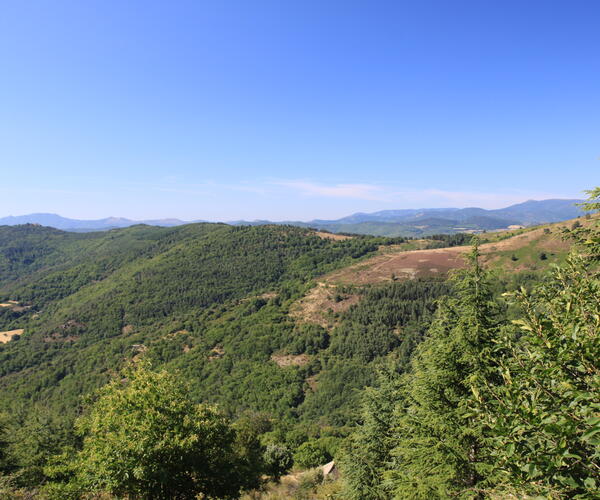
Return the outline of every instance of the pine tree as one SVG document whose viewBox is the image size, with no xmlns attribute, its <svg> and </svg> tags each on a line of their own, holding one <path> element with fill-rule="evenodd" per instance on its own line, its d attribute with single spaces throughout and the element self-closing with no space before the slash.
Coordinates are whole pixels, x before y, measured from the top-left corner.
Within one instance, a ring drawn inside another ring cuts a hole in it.
<svg viewBox="0 0 600 500">
<path fill-rule="evenodd" d="M 472 410 L 474 402 L 479 394 L 478 388 L 486 384 L 496 383 L 494 366 L 487 354 L 493 349 L 493 342 L 499 328 L 499 310 L 492 297 L 487 274 L 478 263 L 479 254 L 476 245 L 470 256 L 470 268 L 454 276 L 455 296 L 442 301 L 427 337 L 417 350 L 407 385 L 407 396 L 396 409 L 397 419 L 394 431 L 399 439 L 393 451 L 393 465 L 385 476 L 397 499 L 428 499 L 453 497 L 480 498 L 482 490 L 494 482 L 483 429 Z"/>
<path fill-rule="evenodd" d="M 390 453 L 396 442 L 396 437 L 393 430 L 394 413 L 397 405 L 404 396 L 403 378 L 393 368 L 389 367 L 379 372 L 377 388 L 368 388 L 364 391 L 361 411 L 361 422 L 354 434 L 350 437 L 341 463 L 344 474 L 345 485 L 344 498 L 351 500 L 383 500 L 389 498 L 390 493 L 384 482 L 383 474 L 387 465 L 391 459 Z"/>
</svg>

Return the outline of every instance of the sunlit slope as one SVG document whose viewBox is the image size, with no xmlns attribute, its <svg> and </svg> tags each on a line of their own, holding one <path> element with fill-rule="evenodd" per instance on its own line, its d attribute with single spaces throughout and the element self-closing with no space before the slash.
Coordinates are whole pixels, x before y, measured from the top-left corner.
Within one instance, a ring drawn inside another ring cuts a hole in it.
<svg viewBox="0 0 600 500">
<path fill-rule="evenodd" d="M 171 229 L 140 226 L 107 232 L 76 235 L 34 226 L 0 229 L 10 234 L 3 239 L 4 272 L 0 290 L 0 302 L 12 300 L 20 304 L 19 309 L 12 307 L 0 308 L 0 331 L 24 330 L 20 337 L 0 346 L 0 390 L 4 388 L 3 402 L 46 400 L 74 409 L 79 396 L 104 381 L 139 349 L 143 349 L 163 338 L 169 338 L 167 350 L 180 341 L 169 335 L 182 330 L 192 331 L 196 338 L 201 337 L 207 323 L 229 308 L 235 308 L 238 301 L 276 289 L 288 293 L 317 275 L 353 261 L 378 248 L 382 241 L 374 238 L 335 240 L 320 237 L 308 229 L 282 226 L 236 227 L 219 224 L 195 224 Z"/>
<path fill-rule="evenodd" d="M 23 331 L 18 338 L 0 345 L 0 401 L 6 406 L 40 403 L 73 414 L 80 397 L 102 384 L 125 363 L 144 356 L 159 365 L 169 365 L 190 380 L 196 399 L 215 402 L 232 412 L 265 410 L 282 417 L 321 419 L 341 425 L 349 421 L 356 390 L 371 382 L 379 362 L 392 355 L 406 360 L 426 326 L 436 297 L 447 291 L 442 282 L 449 271 L 463 266 L 470 247 L 426 248 L 449 243 L 435 240 L 413 240 L 398 244 L 372 237 L 337 239 L 302 228 L 281 226 L 238 227 L 216 224 L 196 224 L 174 228 L 139 226 L 102 233 L 74 234 L 33 226 L 0 230 L 0 250 L 3 256 L 0 279 L 0 306 L 0 331 Z M 481 247 L 484 263 L 502 273 L 539 272 L 565 257 L 570 244 L 562 240 L 560 224 L 508 233 L 490 233 Z"/>
</svg>

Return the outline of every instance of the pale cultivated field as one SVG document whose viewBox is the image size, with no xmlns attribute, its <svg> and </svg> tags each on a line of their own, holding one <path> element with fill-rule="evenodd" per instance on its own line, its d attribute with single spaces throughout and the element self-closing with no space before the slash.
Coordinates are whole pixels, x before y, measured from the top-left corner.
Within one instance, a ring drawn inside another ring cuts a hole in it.
<svg viewBox="0 0 600 500">
<path fill-rule="evenodd" d="M 0 343 L 6 343 L 10 341 L 14 335 L 21 335 L 24 333 L 24 329 L 15 329 L 17 330 L 13 330 L 0 332 Z"/>
</svg>

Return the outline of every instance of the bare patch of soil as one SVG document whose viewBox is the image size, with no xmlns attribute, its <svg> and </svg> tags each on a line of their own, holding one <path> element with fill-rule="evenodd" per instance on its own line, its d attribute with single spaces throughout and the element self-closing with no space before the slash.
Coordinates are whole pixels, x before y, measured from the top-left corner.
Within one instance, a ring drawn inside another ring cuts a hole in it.
<svg viewBox="0 0 600 500">
<path fill-rule="evenodd" d="M 0 343 L 7 343 L 11 340 L 14 335 L 21 335 L 24 333 L 24 329 L 17 329 L 13 330 L 0 332 Z"/>
<path fill-rule="evenodd" d="M 18 312 L 16 313 L 23 312 L 29 310 L 33 306 L 29 305 L 21 305 L 20 302 L 13 300 L 8 300 L 7 302 L 1 303 L 0 304 L 0 308 L 9 308 L 14 312 Z"/>
<path fill-rule="evenodd" d="M 337 313 L 346 311 L 351 306 L 359 302 L 361 296 L 354 294 L 339 294 L 337 290 L 337 285 L 323 282 L 319 282 L 316 287 L 312 288 L 307 295 L 294 304 L 289 312 L 291 316 L 305 322 L 314 323 L 326 328 L 331 328 L 334 326 L 331 318 L 331 313 Z"/>
<path fill-rule="evenodd" d="M 329 239 L 337 241 L 341 241 L 345 240 L 352 239 L 352 236 L 337 234 L 319 231 L 316 231 L 314 234 L 319 237 L 323 239 Z"/>
<path fill-rule="evenodd" d="M 307 384 L 312 391 L 315 392 L 316 392 L 318 386 L 317 375 L 315 375 L 308 377 L 306 380 Z"/>
<path fill-rule="evenodd" d="M 220 346 L 215 346 L 211 351 L 212 354 L 208 356 L 208 360 L 210 360 L 210 361 L 222 358 L 225 353 L 224 349 Z"/>
<path fill-rule="evenodd" d="M 273 354 L 270 359 L 275 362 L 278 366 L 282 367 L 295 366 L 302 366 L 307 364 L 310 359 L 308 355 L 304 354 L 297 355 L 285 354 L 287 355 L 279 354 Z"/>
<path fill-rule="evenodd" d="M 360 285 L 433 276 L 446 273 L 452 269 L 460 268 L 466 265 L 464 254 L 470 247 L 454 247 L 450 248 L 406 251 L 397 253 L 387 253 L 379 255 L 355 265 L 333 272 L 325 278 L 326 282 L 331 283 Z"/>
</svg>

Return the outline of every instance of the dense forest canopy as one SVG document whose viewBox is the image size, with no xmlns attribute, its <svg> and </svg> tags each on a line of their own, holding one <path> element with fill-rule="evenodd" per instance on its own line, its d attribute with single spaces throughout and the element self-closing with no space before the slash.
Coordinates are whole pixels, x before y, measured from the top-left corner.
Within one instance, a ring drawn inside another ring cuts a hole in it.
<svg viewBox="0 0 600 500">
<path fill-rule="evenodd" d="M 19 332 L 0 346 L 0 438 L 1 493 L 16 497 L 34 492 L 42 498 L 81 498 L 90 493 L 135 498 L 237 498 L 242 492 L 275 484 L 286 471 L 320 466 L 335 458 L 342 475 L 324 494 L 342 499 L 522 497 L 539 494 L 559 498 L 592 498 L 600 492 L 598 453 L 600 426 L 598 352 L 599 240 L 595 218 L 579 220 L 562 231 L 572 245 L 571 256 L 554 257 L 557 245 L 536 260 L 535 269 L 491 272 L 483 267 L 477 247 L 471 251 L 470 266 L 447 277 L 435 273 L 416 279 L 388 278 L 380 282 L 332 285 L 329 310 L 319 311 L 321 322 L 298 314 L 298 304 L 321 285 L 322 276 L 343 267 L 363 265 L 384 246 L 399 252 L 420 248 L 434 249 L 469 244 L 471 235 L 436 236 L 422 241 L 355 236 L 344 240 L 317 236 L 313 230 L 288 226 L 229 226 L 222 224 L 194 224 L 172 228 L 141 226 L 96 233 L 70 233 L 32 225 L 0 228 L 0 331 Z M 598 210 L 599 190 L 594 190 L 586 209 Z M 318 486 L 308 497 L 318 499 Z"/>
</svg>

